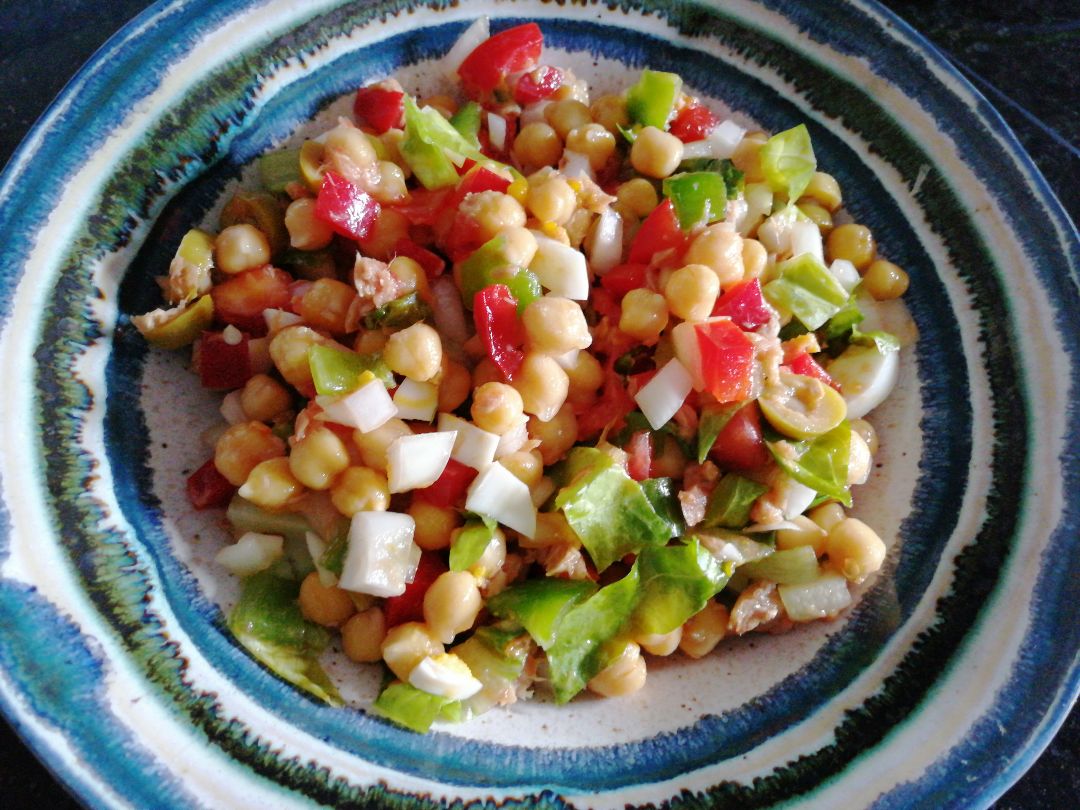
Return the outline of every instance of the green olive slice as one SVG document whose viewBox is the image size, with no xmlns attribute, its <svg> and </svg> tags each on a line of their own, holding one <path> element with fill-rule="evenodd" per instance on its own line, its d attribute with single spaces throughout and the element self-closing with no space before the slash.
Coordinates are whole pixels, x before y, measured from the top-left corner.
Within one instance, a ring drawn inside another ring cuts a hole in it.
<svg viewBox="0 0 1080 810">
<path fill-rule="evenodd" d="M 778 382 L 767 384 L 758 401 L 764 415 L 772 427 L 786 436 L 797 439 L 810 439 L 830 431 L 842 422 L 846 415 L 847 407 L 843 397 L 834 389 L 817 379 L 781 369 Z"/>
</svg>

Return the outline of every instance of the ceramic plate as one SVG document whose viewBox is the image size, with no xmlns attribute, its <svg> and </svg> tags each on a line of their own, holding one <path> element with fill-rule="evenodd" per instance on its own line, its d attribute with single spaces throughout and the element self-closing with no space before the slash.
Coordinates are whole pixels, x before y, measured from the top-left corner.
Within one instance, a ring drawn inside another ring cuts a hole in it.
<svg viewBox="0 0 1080 810">
<path fill-rule="evenodd" d="M 18 151 L 0 185 L 2 364 L 0 554 L 0 694 L 7 716 L 59 777 L 90 806 L 197 807 L 386 803 L 400 807 L 480 801 L 509 805 L 598 806 L 671 802 L 673 806 L 757 807 L 790 802 L 825 807 L 907 808 L 989 804 L 1032 761 L 1066 713 L 1078 688 L 1078 461 L 1077 236 L 1043 182 L 993 110 L 918 36 L 874 4 L 793 2 L 407 3 L 176 0 L 136 18 L 83 69 Z M 538 18 L 556 64 L 568 64 L 600 85 L 625 86 L 641 66 L 678 71 L 696 92 L 773 132 L 806 121 L 820 161 L 846 190 L 848 209 L 912 275 L 908 302 L 920 339 L 903 353 L 900 391 L 875 418 L 882 441 L 879 475 L 855 508 L 889 539 L 887 564 L 846 618 L 780 636 L 731 643 L 701 662 L 671 660 L 651 670 L 647 689 L 626 700 L 522 704 L 420 737 L 365 713 L 378 676 L 330 660 L 353 702 L 346 710 L 324 706 L 259 666 L 224 630 L 223 610 L 236 595 L 209 562 L 224 539 L 219 515 L 191 513 L 182 494 L 185 475 L 206 458 L 197 436 L 218 417 L 179 356 L 146 351 L 128 318 L 155 305 L 155 285 L 184 229 L 208 216 L 253 155 L 296 136 L 301 121 L 333 115 L 352 88 L 396 72 L 411 90 L 439 80 L 439 60 L 472 18 L 487 11 L 498 25 Z"/>
</svg>

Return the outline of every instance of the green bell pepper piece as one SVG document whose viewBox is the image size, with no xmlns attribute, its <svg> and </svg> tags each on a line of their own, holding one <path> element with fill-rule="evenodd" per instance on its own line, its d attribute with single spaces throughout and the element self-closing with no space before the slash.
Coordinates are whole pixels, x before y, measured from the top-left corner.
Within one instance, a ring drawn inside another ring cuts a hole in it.
<svg viewBox="0 0 1080 810">
<path fill-rule="evenodd" d="M 727 190 L 723 178 L 718 174 L 710 172 L 688 172 L 671 176 L 664 180 L 662 186 L 663 195 L 672 201 L 681 229 L 688 231 L 700 226 L 708 224 L 723 218 L 726 212 Z"/>
<path fill-rule="evenodd" d="M 673 113 L 682 88 L 682 78 L 676 74 L 645 69 L 637 83 L 627 91 L 627 111 L 631 122 L 664 130 Z"/>
<path fill-rule="evenodd" d="M 356 390 L 362 383 L 362 375 L 368 371 L 389 388 L 395 384 L 392 373 L 378 354 L 364 355 L 349 351 L 321 345 L 313 345 L 308 351 L 308 360 L 317 393 L 323 395 L 340 395 Z"/>
</svg>

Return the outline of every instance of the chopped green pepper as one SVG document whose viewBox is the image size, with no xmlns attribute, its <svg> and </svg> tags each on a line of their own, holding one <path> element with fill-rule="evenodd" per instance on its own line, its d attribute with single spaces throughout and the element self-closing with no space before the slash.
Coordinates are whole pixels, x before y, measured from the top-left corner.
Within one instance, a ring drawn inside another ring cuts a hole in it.
<svg viewBox="0 0 1080 810">
<path fill-rule="evenodd" d="M 263 155 L 258 159 L 258 167 L 262 185 L 269 191 L 273 193 L 284 193 L 291 184 L 298 183 L 303 184 L 303 179 L 300 168 L 300 148 L 296 148 L 271 152 Z"/>
<path fill-rule="evenodd" d="M 308 349 L 308 360 L 316 392 L 322 395 L 336 395 L 348 393 L 358 388 L 364 383 L 363 375 L 367 372 L 380 380 L 389 388 L 394 385 L 393 374 L 378 354 L 364 355 L 349 351 L 321 345 L 314 345 Z"/>
<path fill-rule="evenodd" d="M 370 330 L 377 329 L 382 327 L 403 328 L 432 317 L 431 307 L 416 292 L 412 292 L 393 300 L 382 306 L 364 315 L 364 327 Z"/>
<path fill-rule="evenodd" d="M 687 231 L 723 218 L 726 210 L 727 194 L 725 182 L 719 174 L 708 172 L 688 172 L 671 176 L 665 179 L 662 187 L 663 195 L 672 201 L 681 228 Z"/>
<path fill-rule="evenodd" d="M 632 122 L 665 130 L 673 113 L 682 88 L 682 78 L 677 74 L 644 69 L 639 82 L 627 91 L 627 111 Z"/>
<path fill-rule="evenodd" d="M 166 349 L 177 349 L 192 343 L 213 323 L 214 307 L 211 295 L 203 295 L 192 304 L 185 307 L 163 323 L 144 326 L 146 317 L 136 317 L 133 321 L 144 337 L 155 347 Z"/>
</svg>

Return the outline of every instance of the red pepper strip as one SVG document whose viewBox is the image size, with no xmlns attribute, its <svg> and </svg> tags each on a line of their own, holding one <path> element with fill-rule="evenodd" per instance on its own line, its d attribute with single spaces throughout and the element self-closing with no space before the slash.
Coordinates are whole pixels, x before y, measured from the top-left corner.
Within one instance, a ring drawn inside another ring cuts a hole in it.
<svg viewBox="0 0 1080 810">
<path fill-rule="evenodd" d="M 669 249 L 682 250 L 687 242 L 686 234 L 681 230 L 671 199 L 666 199 L 655 208 L 643 222 L 631 245 L 628 262 L 632 264 L 650 264 L 655 254 Z"/>
<path fill-rule="evenodd" d="M 647 269 L 647 264 L 623 264 L 610 269 L 600 280 L 601 287 L 609 291 L 619 302 L 631 290 L 645 287 L 647 279 L 646 273 Z"/>
<path fill-rule="evenodd" d="M 491 191 L 506 192 L 510 185 L 511 181 L 499 174 L 479 164 L 474 164 L 462 177 L 454 191 L 443 205 L 449 208 L 457 209 L 468 194 L 484 191 Z"/>
<path fill-rule="evenodd" d="M 193 359 L 203 387 L 212 390 L 230 390 L 239 388 L 244 385 L 253 374 L 248 336 L 241 332 L 241 340 L 235 344 L 228 343 L 220 332 L 204 332 L 195 345 Z"/>
<path fill-rule="evenodd" d="M 413 259 L 423 268 L 427 277 L 433 279 L 441 275 L 445 271 L 446 263 L 442 257 L 407 238 L 402 238 L 395 245 L 392 251 L 393 256 L 403 256 Z"/>
<path fill-rule="evenodd" d="M 521 348 L 525 341 L 524 328 L 517 314 L 517 301 L 506 285 L 496 284 L 485 287 L 474 295 L 473 313 L 476 329 L 489 356 L 507 380 L 512 380 L 524 362 L 524 353 Z"/>
<path fill-rule="evenodd" d="M 367 125 L 378 134 L 382 134 L 392 128 L 402 128 L 404 124 L 404 92 L 375 85 L 358 89 L 355 98 L 353 108 L 354 115 L 361 126 Z"/>
<path fill-rule="evenodd" d="M 479 472 L 451 458 L 438 479 L 428 487 L 414 491 L 414 497 L 436 506 L 445 508 L 456 507 L 462 504 L 465 498 L 468 487 Z"/>
<path fill-rule="evenodd" d="M 288 307 L 291 296 L 290 289 L 293 279 L 288 273 L 270 265 L 264 266 L 241 272 L 214 286 L 210 293 L 213 301 L 215 319 L 222 323 L 233 325 L 246 332 L 258 336 L 266 334 L 266 326 L 263 314 L 264 309 Z"/>
<path fill-rule="evenodd" d="M 712 316 L 727 316 L 742 329 L 753 330 L 767 323 L 771 316 L 771 311 L 763 298 L 759 279 L 742 282 L 724 293 L 717 301 L 712 312 Z"/>
<path fill-rule="evenodd" d="M 721 431 L 709 452 L 710 458 L 722 469 L 743 472 L 749 472 L 762 468 L 770 462 L 772 457 L 764 441 L 761 422 L 761 412 L 756 402 L 751 402 L 741 408 L 734 414 Z"/>
<path fill-rule="evenodd" d="M 317 218 L 329 224 L 334 231 L 340 235 L 359 241 L 367 237 L 380 211 L 380 204 L 368 194 L 335 172 L 326 171 L 317 196 L 315 213 Z"/>
<path fill-rule="evenodd" d="M 707 107 L 696 103 L 683 108 L 672 122 L 669 128 L 669 132 L 683 142 L 688 143 L 703 140 L 721 122 Z"/>
<path fill-rule="evenodd" d="M 423 610 L 424 597 L 428 589 L 440 575 L 449 569 L 438 552 L 425 551 L 421 554 L 414 580 L 407 585 L 405 591 L 400 595 L 386 598 L 383 605 L 385 621 L 388 628 L 407 622 L 414 621 L 420 622 L 424 621 Z"/>
<path fill-rule="evenodd" d="M 496 89 L 509 74 L 531 69 L 538 61 L 542 52 L 543 36 L 537 23 L 527 23 L 500 32 L 490 37 L 479 45 L 467 56 L 458 69 L 465 91 L 470 97 L 478 99 Z"/>
<path fill-rule="evenodd" d="M 522 106 L 534 103 L 548 97 L 563 85 L 563 74 L 559 69 L 551 66 L 543 65 L 531 71 L 522 75 L 515 84 L 513 94 L 515 102 Z"/>
<path fill-rule="evenodd" d="M 635 481 L 642 481 L 650 477 L 653 451 L 651 435 L 646 431 L 638 431 L 632 435 L 625 448 L 628 455 L 627 464 L 627 472 Z"/>
<path fill-rule="evenodd" d="M 834 380 L 820 364 L 808 352 L 802 352 L 785 365 L 794 373 L 814 378 L 840 392 L 841 388 L 838 382 Z"/>
<path fill-rule="evenodd" d="M 706 388 L 721 404 L 740 401 L 749 396 L 751 390 L 754 349 L 753 344 L 743 331 L 731 321 L 719 320 L 695 326 L 701 356 L 702 374 Z"/>
<path fill-rule="evenodd" d="M 186 489 L 189 501 L 195 509 L 199 510 L 222 507 L 228 504 L 237 489 L 217 470 L 212 457 L 187 478 Z"/>
</svg>

